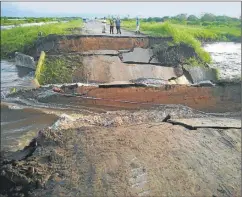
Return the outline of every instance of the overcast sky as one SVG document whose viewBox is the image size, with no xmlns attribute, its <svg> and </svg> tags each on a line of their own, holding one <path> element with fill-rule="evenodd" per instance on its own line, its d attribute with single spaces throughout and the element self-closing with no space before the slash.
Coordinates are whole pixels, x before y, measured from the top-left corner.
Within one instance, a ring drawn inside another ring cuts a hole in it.
<svg viewBox="0 0 242 197">
<path fill-rule="evenodd" d="M 193 14 L 198 16 L 204 13 L 212 13 L 216 15 L 226 15 L 235 17 L 239 17 L 241 14 L 241 2 L 1 2 L 1 10 L 2 16 L 65 16 L 80 16 L 83 14 L 91 14 L 116 15 L 145 16 L 143 17 L 156 16 L 171 16 L 176 15 L 182 13 Z"/>
</svg>

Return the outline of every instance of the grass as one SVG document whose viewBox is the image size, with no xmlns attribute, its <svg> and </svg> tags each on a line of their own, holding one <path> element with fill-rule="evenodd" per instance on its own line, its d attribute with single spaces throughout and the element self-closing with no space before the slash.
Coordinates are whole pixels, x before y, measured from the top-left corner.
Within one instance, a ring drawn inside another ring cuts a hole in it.
<svg viewBox="0 0 242 197">
<path fill-rule="evenodd" d="M 38 80 L 41 85 L 50 84 L 63 83 L 67 83 L 72 81 L 72 69 L 66 66 L 66 62 L 65 61 L 61 59 L 57 59 L 53 61 L 48 61 L 50 60 L 46 59 L 43 64 L 40 76 Z"/>
<path fill-rule="evenodd" d="M 18 25 L 23 24 L 28 22 L 25 20 L 11 20 L 1 19 L 1 24 L 2 26 L 13 25 Z"/>
<path fill-rule="evenodd" d="M 176 26 L 167 22 L 162 23 L 150 22 L 148 23 L 142 23 L 141 26 L 141 31 L 147 34 L 155 36 L 167 37 L 171 36 L 173 38 L 173 42 L 174 44 L 178 44 L 183 43 L 194 48 L 195 51 L 201 59 L 203 61 L 209 63 L 211 62 L 211 58 L 209 54 L 201 47 L 201 44 L 199 40 L 197 40 L 195 36 L 186 29 L 181 27 L 179 28 Z M 134 29 L 135 27 L 135 21 L 123 21 L 123 26 L 128 29 Z"/>
<path fill-rule="evenodd" d="M 36 79 L 37 79 L 39 84 L 41 85 L 52 84 L 67 83 L 71 83 L 76 82 L 76 75 L 77 71 L 80 75 L 80 72 L 83 73 L 82 56 L 78 55 L 69 55 L 47 56 L 49 55 L 44 56 L 44 53 L 42 53 L 38 63 L 39 63 L 36 70 L 35 75 Z M 79 75 L 79 81 L 81 77 L 83 79 L 86 77 L 82 73 L 80 77 Z"/>
<path fill-rule="evenodd" d="M 72 20 L 74 21 L 66 22 L 67 23 L 62 22 L 54 24 L 49 24 L 40 26 L 24 27 L 17 27 L 7 30 L 5 30 L 1 31 L 1 56 L 2 58 L 7 57 L 9 53 L 10 54 L 17 51 L 20 52 L 24 52 L 26 46 L 27 46 L 31 47 L 36 39 L 38 38 L 38 32 L 42 32 L 44 36 L 46 36 L 50 34 L 67 34 L 71 33 L 71 28 L 81 27 L 83 25 L 83 21 L 81 20 Z"/>
<path fill-rule="evenodd" d="M 141 22 L 140 30 L 145 33 L 150 35 L 159 36 L 172 36 L 166 30 L 164 26 L 167 23 L 179 31 L 182 31 L 186 33 L 190 34 L 196 38 L 197 39 L 203 40 L 220 41 L 240 41 L 241 39 L 241 28 L 238 26 L 233 25 L 231 26 L 218 26 L 214 25 L 204 26 L 198 25 L 174 24 L 170 22 L 161 23 L 155 22 Z M 134 20 L 127 20 L 122 22 L 124 28 L 130 29 L 134 30 L 136 26 L 136 24 Z"/>
<path fill-rule="evenodd" d="M 1 20 L 1 24 L 2 26 L 11 25 L 17 25 L 29 23 L 47 22 L 53 21 L 57 21 L 57 19 L 55 18 L 31 18 L 33 17 L 27 18 L 20 18 L 17 20 L 12 20 L 8 18 L 4 17 L 2 17 Z"/>
<path fill-rule="evenodd" d="M 140 30 L 143 33 L 154 36 L 169 37 L 171 36 L 173 39 L 175 44 L 183 43 L 193 47 L 195 51 L 202 60 L 207 63 L 211 63 L 211 58 L 209 54 L 202 48 L 200 40 L 207 41 L 241 41 L 241 29 L 236 26 L 218 26 L 212 25 L 208 26 L 179 24 L 174 24 L 170 22 L 158 23 L 160 22 L 141 22 Z M 136 26 L 135 20 L 127 20 L 123 22 L 123 27 L 130 30 L 134 30 Z"/>
<path fill-rule="evenodd" d="M 185 64 L 187 64 L 191 66 L 198 67 L 196 66 L 202 67 L 205 65 L 203 64 L 193 57 L 188 59 L 185 61 Z"/>
</svg>

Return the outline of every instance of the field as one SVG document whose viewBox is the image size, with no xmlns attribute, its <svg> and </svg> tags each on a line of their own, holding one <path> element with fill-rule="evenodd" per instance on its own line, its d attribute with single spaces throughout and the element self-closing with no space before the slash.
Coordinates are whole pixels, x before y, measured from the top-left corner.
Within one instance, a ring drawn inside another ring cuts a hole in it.
<svg viewBox="0 0 242 197">
<path fill-rule="evenodd" d="M 196 18 L 190 16 L 187 18 L 181 14 L 171 18 L 167 17 L 159 18 L 150 18 L 141 20 L 140 29 L 141 33 L 147 34 L 153 36 L 169 37 L 169 36 L 173 37 L 175 43 L 177 44 L 182 43 L 187 44 L 193 47 L 202 60 L 206 62 L 210 62 L 211 60 L 209 54 L 204 51 L 201 47 L 201 41 L 228 41 L 241 42 L 241 22 L 239 19 L 222 16 L 215 16 L 206 14 L 200 19 Z M 123 28 L 130 30 L 136 30 L 136 23 L 135 19 L 125 19 L 122 23 Z M 211 20 L 215 20 L 212 23 Z"/>
<path fill-rule="evenodd" d="M 155 36 L 163 36 L 161 37 L 171 36 L 171 32 L 167 29 L 167 25 L 168 23 L 171 28 L 178 30 L 176 31 L 181 31 L 187 34 L 189 34 L 196 38 L 200 40 L 209 41 L 239 41 L 241 36 L 241 31 L 240 27 L 232 26 L 233 27 L 227 26 L 205 26 L 195 25 L 177 24 L 167 21 L 169 22 L 142 22 L 141 20 L 141 24 L 140 28 L 141 32 L 147 34 Z M 123 27 L 128 29 L 131 30 L 135 30 L 136 27 L 135 20 L 127 20 L 123 21 Z"/>
<path fill-rule="evenodd" d="M 17 25 L 16 26 L 21 24 L 30 23 L 48 22 L 53 21 L 65 21 L 81 19 L 78 17 L 57 17 L 59 18 L 51 17 L 41 17 L 37 18 L 33 17 L 24 17 L 20 18 L 16 17 L 1 17 L 1 26 L 13 25 Z"/>
<path fill-rule="evenodd" d="M 24 50 L 26 46 L 30 47 L 37 38 L 39 32 L 42 32 L 44 37 L 50 34 L 70 34 L 73 28 L 78 28 L 82 27 L 84 21 L 80 20 L 71 20 L 73 21 L 65 22 L 60 22 L 56 24 L 49 24 L 40 26 L 28 27 L 17 27 L 7 30 L 1 31 L 1 54 L 2 58 L 7 57 L 9 53 L 10 54 L 16 51 L 20 52 L 24 52 Z"/>
</svg>

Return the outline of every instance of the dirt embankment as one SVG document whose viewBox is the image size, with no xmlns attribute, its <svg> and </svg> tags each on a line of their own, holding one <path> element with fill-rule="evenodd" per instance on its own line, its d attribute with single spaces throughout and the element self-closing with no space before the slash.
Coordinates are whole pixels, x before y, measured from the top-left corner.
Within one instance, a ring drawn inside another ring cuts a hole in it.
<svg viewBox="0 0 242 197">
<path fill-rule="evenodd" d="M 115 87 L 109 87 L 104 85 L 100 87 L 96 86 L 79 84 L 81 86 L 73 87 L 72 89 L 67 87 L 64 93 L 58 93 L 53 90 L 53 86 L 37 88 L 32 90 L 20 91 L 7 96 L 7 98 L 15 99 L 16 97 L 30 102 L 37 101 L 37 103 L 42 103 L 54 105 L 66 105 L 70 106 L 69 103 L 75 108 L 79 109 L 86 106 L 99 108 L 102 107 L 107 108 L 111 107 L 118 109 L 146 109 L 157 105 L 178 104 L 189 106 L 195 109 L 212 113 L 227 112 L 239 112 L 241 103 L 241 84 L 228 84 L 211 87 L 195 87 L 184 85 L 163 85 L 159 87 L 131 87 L 122 87 L 122 84 Z M 30 97 L 33 100 L 29 100 Z"/>
<path fill-rule="evenodd" d="M 64 118 L 59 125 L 59 129 L 47 129 L 40 132 L 38 137 L 32 145 L 33 150 L 27 159 L 3 165 L 1 169 L 1 179 L 5 181 L 4 187 L 0 188 L 3 195 L 4 189 L 8 191 L 10 196 L 120 196 L 225 196 L 239 196 L 241 187 L 240 179 L 241 133 L 239 129 L 218 129 L 204 128 L 193 131 L 181 126 L 175 126 L 169 123 L 162 122 L 168 113 L 174 118 L 185 117 L 203 117 L 203 114 L 196 114 L 191 110 L 185 108 L 178 110 L 166 108 L 146 111 L 142 110 L 132 113 L 125 111 L 104 113 L 100 114 L 84 115 L 75 120 Z M 10 159 L 10 155 L 5 156 Z"/>
</svg>

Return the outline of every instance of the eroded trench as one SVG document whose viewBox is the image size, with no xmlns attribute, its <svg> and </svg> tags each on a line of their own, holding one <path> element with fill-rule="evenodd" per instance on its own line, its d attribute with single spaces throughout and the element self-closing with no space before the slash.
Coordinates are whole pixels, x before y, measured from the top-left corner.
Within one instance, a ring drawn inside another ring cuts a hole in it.
<svg viewBox="0 0 242 197">
<path fill-rule="evenodd" d="M 163 54 L 157 56 L 153 46 L 167 42 L 170 38 L 92 36 L 58 36 L 50 35 L 28 54 L 37 59 L 41 51 L 45 51 L 47 60 L 64 59 L 70 67 L 77 68 L 73 74 L 71 84 L 56 84 L 43 86 L 30 90 L 23 90 L 9 95 L 8 99 L 18 98 L 18 102 L 24 101 L 47 104 L 71 105 L 76 110 L 81 106 L 93 107 L 106 109 L 106 113 L 90 113 L 80 116 L 74 121 L 67 117 L 62 117 L 59 123 L 62 129 L 44 129 L 22 150 L 12 153 L 6 153 L 5 159 L 1 161 L 1 174 L 0 179 L 6 183 L 0 188 L 5 195 L 30 196 L 76 195 L 137 196 L 156 195 L 160 196 L 165 194 L 194 196 L 199 195 L 215 196 L 219 195 L 226 196 L 232 192 L 237 195 L 239 186 L 234 177 L 234 187 L 227 189 L 228 185 L 222 177 L 222 171 L 216 170 L 217 179 L 214 188 L 209 183 L 214 180 L 203 172 L 215 173 L 211 167 L 204 162 L 213 159 L 218 163 L 227 148 L 237 150 L 231 154 L 237 158 L 241 142 L 237 142 L 236 134 L 241 126 L 237 120 L 240 115 L 241 99 L 241 85 L 237 83 L 218 82 L 215 69 L 207 67 L 194 67 L 181 64 L 184 57 L 195 56 L 186 47 L 179 49 L 182 53 L 177 54 L 177 47 L 172 51 L 170 57 Z M 203 177 L 199 182 L 188 181 L 185 175 L 189 174 L 191 165 L 198 176 Z M 182 181 L 178 183 L 169 176 L 175 170 L 176 174 L 180 174 Z M 205 163 L 199 167 L 203 170 L 194 167 L 192 162 L 199 161 Z M 228 169 L 232 175 L 238 167 L 236 158 L 233 168 Z M 206 131 L 213 140 L 203 141 Z M 183 183 L 189 183 L 185 188 L 192 188 L 184 190 Z M 224 129 L 228 130 L 227 134 L 221 134 Z M 166 185 L 159 190 L 157 185 Z M 187 132 L 196 129 L 198 133 Z M 167 182 L 172 182 L 173 188 L 169 186 Z M 200 151 L 201 147 L 205 147 L 205 152 Z M 157 170 L 150 165 L 158 165 Z M 231 119 L 234 113 L 237 119 Z M 159 164 L 163 170 L 158 171 Z M 211 152 L 211 147 L 217 150 Z M 149 136 L 146 140 L 142 136 Z M 222 188 L 216 190 L 217 185 Z M 220 112 L 224 114 L 211 114 Z M 189 153 L 189 159 L 185 153 Z M 170 168 L 166 164 L 172 164 Z"/>
</svg>

